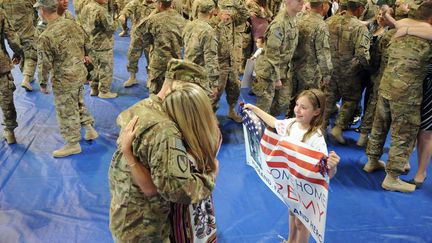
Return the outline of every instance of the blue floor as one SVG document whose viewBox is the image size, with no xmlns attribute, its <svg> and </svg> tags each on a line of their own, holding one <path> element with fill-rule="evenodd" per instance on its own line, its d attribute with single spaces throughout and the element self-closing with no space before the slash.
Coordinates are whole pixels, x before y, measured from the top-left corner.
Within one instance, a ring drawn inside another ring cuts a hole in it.
<svg viewBox="0 0 432 243">
<path fill-rule="evenodd" d="M 29 242 L 113 242 L 108 227 L 108 216 L 110 199 L 107 177 L 108 169 L 118 132 L 114 119 L 120 112 L 148 95 L 144 85 L 146 74 L 141 70 L 138 75 L 139 85 L 128 89 L 122 88 L 122 83 L 128 76 L 126 69 L 126 54 L 129 38 L 116 38 L 113 90 L 120 93 L 120 98 L 108 100 L 90 97 L 88 86 L 86 86 L 86 104 L 96 121 L 95 126 L 100 134 L 99 138 L 92 142 L 81 141 L 83 153 L 63 159 L 51 158 L 51 152 L 63 145 L 55 115 L 52 94 L 46 95 L 39 92 L 38 84 L 34 83 L 35 91 L 27 94 L 20 86 L 15 92 L 15 102 L 18 114 L 19 127 L 15 130 L 18 144 L 8 146 L 3 139 L 0 143 L 0 243 Z M 432 242 L 432 183 L 427 181 L 423 188 L 411 194 L 406 194 L 383 191 L 380 186 L 385 172 L 366 174 L 361 169 L 366 160 L 364 151 L 354 145 L 358 134 L 353 131 L 349 131 L 344 134 L 350 138 L 348 147 L 329 144 L 330 150 L 335 150 L 342 158 L 336 177 L 331 181 L 327 221 L 326 242 L 358 243 L 373 242 Z M 219 156 L 220 170 L 214 194 L 218 231 L 218 241 L 231 243 L 246 242 L 279 242 L 288 236 L 287 208 L 260 180 L 253 169 L 246 165 L 242 127 L 226 118 L 227 106 L 224 98 L 218 113 L 224 140 Z M 404 178 L 412 178 L 417 166 L 415 152 L 411 158 L 412 171 Z M 253 99 L 243 89 L 241 98 L 252 103 Z M 22 77 L 16 68 L 13 72 L 17 86 Z"/>
</svg>

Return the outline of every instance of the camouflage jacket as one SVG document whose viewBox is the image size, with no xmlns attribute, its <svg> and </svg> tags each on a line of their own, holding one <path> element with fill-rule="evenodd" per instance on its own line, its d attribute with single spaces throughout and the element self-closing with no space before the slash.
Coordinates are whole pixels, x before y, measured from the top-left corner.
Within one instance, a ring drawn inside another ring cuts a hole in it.
<svg viewBox="0 0 432 243">
<path fill-rule="evenodd" d="M 256 17 L 266 19 L 269 21 L 271 21 L 273 14 L 267 7 L 262 9 L 256 1 L 247 1 L 246 4 L 246 8 L 247 8 L 249 12 L 253 13 Z"/>
<path fill-rule="evenodd" d="M 328 81 L 331 77 L 333 66 L 332 66 L 329 42 L 329 32 L 328 27 L 320 14 L 313 12 L 309 12 L 298 19 L 298 23 L 299 35 L 298 42 L 303 44 L 297 46 L 292 62 L 295 74 L 300 80 L 308 82 L 309 81 L 319 82 L 323 79 Z"/>
<path fill-rule="evenodd" d="M 197 19 L 186 25 L 183 32 L 184 48 L 184 59 L 197 64 L 205 68 L 209 77 L 210 87 L 218 87 L 219 74 L 218 51 L 218 42 L 215 31 L 205 20 Z"/>
<path fill-rule="evenodd" d="M 83 7 L 80 18 L 81 20 L 81 24 L 86 32 L 90 37 L 90 39 L 92 50 L 98 51 L 111 50 L 114 45 L 114 33 L 117 27 L 113 20 L 112 14 L 110 15 L 106 6 L 100 4 L 93 0 Z"/>
<path fill-rule="evenodd" d="M 347 15 L 339 15 L 328 19 L 327 23 L 329 27 L 330 35 L 330 48 L 334 75 L 339 75 L 343 74 L 347 76 L 355 76 L 363 68 L 369 68 L 370 54 L 369 55 L 370 41 L 370 36 L 368 30 L 355 16 Z"/>
<path fill-rule="evenodd" d="M 133 27 L 135 27 L 144 19 L 150 16 L 150 15 L 156 8 L 156 3 L 150 2 L 146 0 L 133 0 L 127 4 L 120 14 L 132 19 L 133 23 Z"/>
<path fill-rule="evenodd" d="M 22 58 L 24 57 L 23 52 L 22 46 L 21 46 L 19 37 L 15 31 L 6 17 L 4 10 L 0 9 L 0 76 L 4 75 L 4 74 L 9 72 L 12 68 L 12 64 L 8 53 L 5 44 L 5 40 L 7 40 L 9 45 L 14 52 Z"/>
<path fill-rule="evenodd" d="M 138 25 L 133 34 L 135 38 L 132 38 L 129 50 L 131 59 L 129 61 L 136 64 L 139 60 L 133 60 L 132 56 L 138 58 L 146 47 L 151 46 L 149 65 L 148 64 L 149 69 L 153 69 L 161 71 L 165 71 L 169 60 L 173 58 L 181 59 L 181 49 L 183 44 L 182 37 L 182 33 L 187 21 L 173 9 L 171 9 L 155 14 L 146 19 Z"/>
<path fill-rule="evenodd" d="M 257 76 L 275 82 L 278 80 L 286 80 L 287 78 L 290 67 L 291 60 L 298 43 L 298 31 L 297 22 L 295 17 L 290 17 L 286 11 L 280 11 L 276 18 L 271 22 L 266 31 L 264 37 L 264 43 L 265 43 L 262 54 L 257 59 L 255 68 Z"/>
<path fill-rule="evenodd" d="M 17 32 L 21 39 L 25 39 L 32 38 L 35 32 L 34 26 L 36 19 L 36 12 L 32 5 L 34 1 L 28 0 L 0 0 L 0 8 L 4 10 L 9 21 L 11 25 Z"/>
<path fill-rule="evenodd" d="M 49 22 L 46 30 L 39 37 L 37 46 L 38 56 L 38 79 L 41 86 L 47 86 L 49 71 L 52 71 L 51 81 L 53 90 L 69 90 L 83 85 L 86 80 L 87 70 L 84 64 L 84 59 L 86 46 L 88 43 L 87 36 L 79 25 L 74 21 L 60 17 L 50 22 Z"/>
<path fill-rule="evenodd" d="M 119 146 L 112 159 L 109 171 L 110 190 L 112 199 L 110 210 L 110 229 L 116 238 L 122 241 L 147 242 L 169 242 L 170 226 L 169 216 L 170 208 L 170 202 L 174 202 L 186 204 L 194 203 L 210 195 L 214 186 L 215 178 L 214 173 L 192 173 L 185 148 L 182 141 L 182 136 L 176 124 L 169 119 L 162 107 L 162 101 L 157 95 L 152 95 L 147 99 L 139 102 L 120 114 L 117 120 L 119 127 L 124 128 L 133 116 L 138 115 L 137 132 L 132 145 L 134 154 L 143 165 L 150 170 L 152 179 L 159 194 L 150 198 L 145 196 L 133 180 L 131 172 Z"/>
<path fill-rule="evenodd" d="M 420 105 L 423 98 L 423 82 L 427 73 L 427 68 L 432 60 L 432 42 L 418 37 L 409 35 L 391 40 L 388 52 L 388 62 L 383 75 L 379 89 L 380 95 L 389 100 L 400 103 L 415 105 Z"/>
</svg>

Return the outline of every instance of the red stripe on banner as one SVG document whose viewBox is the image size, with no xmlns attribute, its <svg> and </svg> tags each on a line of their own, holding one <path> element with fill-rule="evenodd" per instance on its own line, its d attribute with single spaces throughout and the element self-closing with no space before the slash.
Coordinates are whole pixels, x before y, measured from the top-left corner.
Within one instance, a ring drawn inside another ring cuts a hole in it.
<svg viewBox="0 0 432 243">
<path fill-rule="evenodd" d="M 273 145 L 279 144 L 278 143 L 284 147 L 300 153 L 316 159 L 319 160 L 322 158 L 323 154 L 320 152 L 308 149 L 292 143 L 285 141 L 280 141 L 271 137 L 268 135 L 264 133 L 262 139 L 267 142 Z"/>
<path fill-rule="evenodd" d="M 296 164 L 300 167 L 309 171 L 317 173 L 321 171 L 320 170 L 319 167 L 305 161 L 297 158 L 293 156 L 288 154 L 282 150 L 269 150 L 271 151 L 270 154 L 265 153 L 270 156 L 279 156 L 287 158 L 290 162 L 292 162 Z"/>
<path fill-rule="evenodd" d="M 313 178 L 307 177 L 302 174 L 298 172 L 294 169 L 288 166 L 288 164 L 284 162 L 267 162 L 267 165 L 271 168 L 282 168 L 287 169 L 289 170 L 291 174 L 300 179 L 301 179 L 305 180 L 313 184 L 317 184 L 322 186 L 326 188 L 328 191 L 328 185 L 326 181 L 327 180 Z"/>
</svg>

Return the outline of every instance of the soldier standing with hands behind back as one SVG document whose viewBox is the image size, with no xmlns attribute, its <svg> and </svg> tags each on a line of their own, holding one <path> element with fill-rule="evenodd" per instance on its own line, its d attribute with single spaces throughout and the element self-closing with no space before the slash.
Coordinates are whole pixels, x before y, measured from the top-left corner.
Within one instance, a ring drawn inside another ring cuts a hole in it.
<svg viewBox="0 0 432 243">
<path fill-rule="evenodd" d="M 84 93 L 83 85 L 86 80 L 87 70 L 84 63 L 89 57 L 85 58 L 85 45 L 89 43 L 84 32 L 80 26 L 72 20 L 66 19 L 61 17 L 57 14 L 58 0 L 38 0 L 34 6 L 39 10 L 40 14 L 48 23 L 47 29 L 40 36 L 38 42 L 38 58 L 40 62 L 38 73 L 42 93 L 47 93 L 48 72 L 52 70 L 51 82 L 54 95 L 54 102 L 61 134 L 67 142 L 65 146 L 53 152 L 53 157 L 64 157 L 81 152 L 81 147 L 79 143 L 81 136 L 80 131 L 82 125 L 86 129 L 85 140 L 92 140 L 98 137 L 98 133 L 94 129 L 92 125 L 94 121 L 85 106 L 83 97 Z"/>
</svg>

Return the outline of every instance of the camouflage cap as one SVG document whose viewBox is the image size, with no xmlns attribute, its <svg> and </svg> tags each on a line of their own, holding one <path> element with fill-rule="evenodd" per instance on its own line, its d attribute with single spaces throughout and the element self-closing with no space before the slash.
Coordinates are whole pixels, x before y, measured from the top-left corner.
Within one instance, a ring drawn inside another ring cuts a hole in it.
<svg viewBox="0 0 432 243">
<path fill-rule="evenodd" d="M 357 3 L 364 6 L 367 4 L 367 0 L 348 0 L 348 2 L 352 2 Z"/>
<path fill-rule="evenodd" d="M 224 10 L 235 10 L 235 4 L 233 0 L 219 0 L 218 3 L 218 5 L 219 9 Z"/>
<path fill-rule="evenodd" d="M 196 10 L 199 12 L 205 13 L 209 12 L 213 9 L 215 8 L 215 4 L 213 0 L 197 0 L 196 3 Z"/>
<path fill-rule="evenodd" d="M 157 2 L 164 2 L 169 3 L 173 1 L 174 0 L 157 0 Z"/>
<path fill-rule="evenodd" d="M 35 4 L 33 6 L 34 8 L 38 8 L 42 7 L 47 8 L 54 10 L 58 8 L 58 0 L 37 0 Z"/>
<path fill-rule="evenodd" d="M 197 84 L 202 88 L 209 94 L 213 92 L 210 88 L 206 70 L 202 67 L 194 63 L 179 59 L 171 59 L 168 63 L 165 78 L 173 80 L 193 83 Z"/>
</svg>

